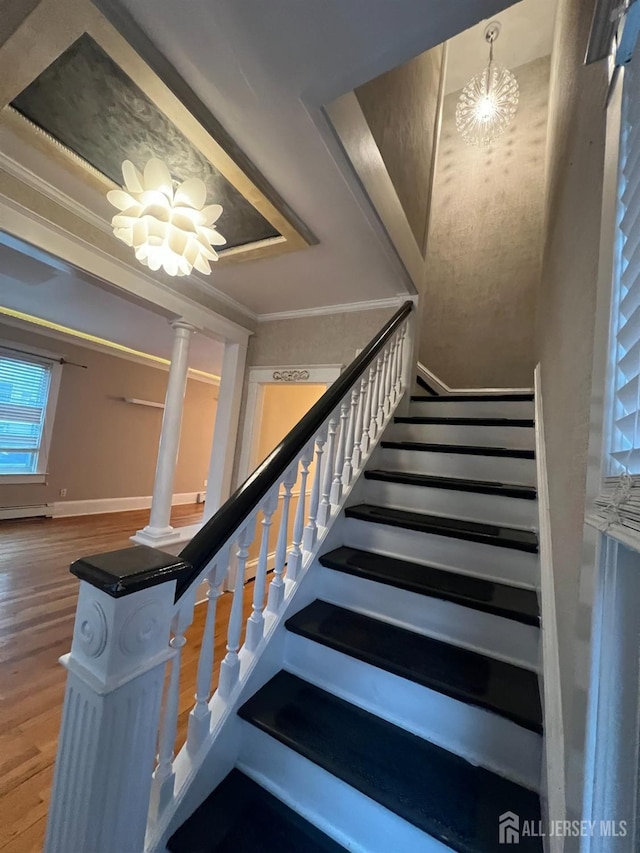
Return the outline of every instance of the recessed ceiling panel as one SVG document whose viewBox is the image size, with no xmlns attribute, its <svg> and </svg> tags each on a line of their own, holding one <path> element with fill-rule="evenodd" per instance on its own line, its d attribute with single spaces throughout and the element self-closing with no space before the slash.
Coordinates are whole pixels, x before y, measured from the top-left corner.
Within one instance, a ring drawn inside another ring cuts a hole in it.
<svg viewBox="0 0 640 853">
<path fill-rule="evenodd" d="M 208 190 L 208 204 L 220 202 L 225 210 L 217 225 L 227 240 L 227 247 L 236 247 L 279 236 L 278 232 L 204 156 L 89 35 L 85 34 L 64 52 L 13 101 L 12 107 L 117 184 L 122 185 L 121 163 L 128 158 L 141 170 L 150 158 L 157 157 L 166 162 L 174 179 L 182 181 L 194 176 L 203 179 Z"/>
</svg>

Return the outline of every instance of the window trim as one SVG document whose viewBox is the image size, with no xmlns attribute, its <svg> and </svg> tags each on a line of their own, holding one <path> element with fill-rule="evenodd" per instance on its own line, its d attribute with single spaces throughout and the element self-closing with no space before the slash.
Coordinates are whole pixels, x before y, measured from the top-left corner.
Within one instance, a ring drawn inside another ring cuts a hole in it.
<svg viewBox="0 0 640 853">
<path fill-rule="evenodd" d="M 0 473 L 0 486 L 11 485 L 46 484 L 48 475 L 48 463 L 62 374 L 61 354 L 24 344 L 20 342 L 0 337 L 0 349 L 4 348 L 23 354 L 27 357 L 31 355 L 51 361 L 51 369 L 49 391 L 45 411 L 41 442 L 36 472 L 20 474 L 12 473 Z"/>
</svg>

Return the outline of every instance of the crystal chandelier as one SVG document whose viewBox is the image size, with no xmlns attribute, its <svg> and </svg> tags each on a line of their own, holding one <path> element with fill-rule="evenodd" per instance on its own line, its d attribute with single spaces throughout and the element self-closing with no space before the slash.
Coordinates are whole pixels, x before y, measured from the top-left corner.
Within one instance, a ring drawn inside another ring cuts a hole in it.
<svg viewBox="0 0 640 853">
<path fill-rule="evenodd" d="M 226 240 L 217 230 L 214 225 L 224 210 L 220 204 L 205 205 L 207 192 L 204 182 L 198 178 L 190 178 L 175 186 L 167 166 L 160 159 L 152 158 L 146 165 L 142 175 L 131 161 L 125 160 L 122 166 L 125 187 L 121 190 L 112 190 L 107 195 L 109 202 L 120 211 L 112 220 L 114 235 L 127 245 L 133 247 L 137 260 L 154 271 L 162 268 L 171 276 L 188 276 L 194 268 L 205 275 L 211 272 L 210 261 L 219 260 L 213 246 L 225 245 Z"/>
<path fill-rule="evenodd" d="M 496 65 L 493 58 L 494 44 L 501 31 L 501 24 L 496 21 L 488 25 L 485 31 L 485 39 L 489 45 L 489 61 L 487 67 L 481 72 L 473 77 L 463 90 L 457 105 L 456 114 L 456 126 L 461 135 L 469 144 L 479 147 L 488 146 L 507 129 L 515 115 L 519 100 L 519 87 L 516 79 L 510 71 L 503 67 Z"/>
</svg>

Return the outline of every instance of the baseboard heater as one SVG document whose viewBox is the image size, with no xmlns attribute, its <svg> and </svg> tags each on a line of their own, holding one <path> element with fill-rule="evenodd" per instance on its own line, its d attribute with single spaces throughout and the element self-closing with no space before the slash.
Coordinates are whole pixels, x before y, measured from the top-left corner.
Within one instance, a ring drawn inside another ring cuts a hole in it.
<svg viewBox="0 0 640 853">
<path fill-rule="evenodd" d="M 20 506 L 0 507 L 0 520 L 27 518 L 36 517 L 51 517 L 53 514 L 53 509 L 51 505 L 45 504 L 39 504 L 41 505 Z"/>
</svg>

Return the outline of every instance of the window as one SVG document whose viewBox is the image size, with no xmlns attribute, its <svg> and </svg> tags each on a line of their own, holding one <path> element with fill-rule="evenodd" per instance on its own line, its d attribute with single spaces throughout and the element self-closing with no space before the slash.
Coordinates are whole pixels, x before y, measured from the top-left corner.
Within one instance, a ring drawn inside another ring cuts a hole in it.
<svg viewBox="0 0 640 853">
<path fill-rule="evenodd" d="M 613 475 L 624 473 L 635 475 L 640 474 L 640 101 L 637 94 L 640 83 L 640 57 L 636 56 L 625 70 L 620 148 L 618 212 L 618 232 L 612 332 L 614 374 L 613 385 L 609 473 Z"/>
<path fill-rule="evenodd" d="M 0 345 L 0 476 L 5 483 L 9 477 L 12 482 L 27 482 L 42 481 L 46 472 L 48 447 L 55 406 L 60 367 L 53 359 L 37 354 L 25 353 Z"/>
</svg>

